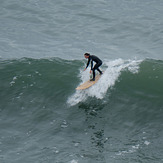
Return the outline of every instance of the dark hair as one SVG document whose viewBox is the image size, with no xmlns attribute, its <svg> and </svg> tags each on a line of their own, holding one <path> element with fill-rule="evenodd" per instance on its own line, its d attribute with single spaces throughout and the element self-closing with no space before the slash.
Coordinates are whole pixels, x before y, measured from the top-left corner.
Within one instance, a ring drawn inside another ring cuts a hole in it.
<svg viewBox="0 0 163 163">
<path fill-rule="evenodd" d="M 83 55 L 90 56 L 90 54 L 88 53 L 86 53 Z"/>
</svg>

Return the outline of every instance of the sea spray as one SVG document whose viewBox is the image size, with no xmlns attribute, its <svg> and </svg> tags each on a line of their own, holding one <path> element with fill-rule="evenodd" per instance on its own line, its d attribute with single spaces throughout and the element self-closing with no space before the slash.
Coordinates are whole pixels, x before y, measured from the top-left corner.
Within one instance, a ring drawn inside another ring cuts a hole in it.
<svg viewBox="0 0 163 163">
<path fill-rule="evenodd" d="M 106 68 L 104 71 L 104 73 L 97 83 L 88 89 L 84 90 L 76 90 L 76 92 L 70 97 L 69 98 L 67 102 L 72 106 L 75 105 L 80 102 L 84 101 L 89 97 L 95 97 L 98 99 L 103 99 L 108 89 L 113 87 L 115 83 L 118 79 L 122 71 L 126 71 L 124 70 L 126 69 L 133 73 L 137 73 L 139 69 L 139 65 L 141 62 L 141 60 L 131 60 L 115 59 L 117 60 L 105 61 L 103 65 L 107 67 Z M 82 73 L 81 69 L 80 72 L 81 72 L 79 76 L 82 82 L 80 84 L 90 79 L 88 74 L 89 72 L 88 68 L 86 71 Z"/>
</svg>

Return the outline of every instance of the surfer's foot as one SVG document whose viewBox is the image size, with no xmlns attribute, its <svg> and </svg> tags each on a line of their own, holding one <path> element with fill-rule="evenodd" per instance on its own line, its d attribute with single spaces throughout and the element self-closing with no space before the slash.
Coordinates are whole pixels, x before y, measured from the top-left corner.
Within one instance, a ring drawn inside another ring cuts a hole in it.
<svg viewBox="0 0 163 163">
<path fill-rule="evenodd" d="M 91 81 L 95 81 L 95 79 L 93 78 L 91 79 L 89 80 Z"/>
</svg>

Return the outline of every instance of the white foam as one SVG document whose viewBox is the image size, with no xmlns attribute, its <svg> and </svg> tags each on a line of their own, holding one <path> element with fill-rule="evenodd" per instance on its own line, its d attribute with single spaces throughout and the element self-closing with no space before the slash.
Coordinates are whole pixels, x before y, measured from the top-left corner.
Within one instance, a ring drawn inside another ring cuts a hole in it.
<svg viewBox="0 0 163 163">
<path fill-rule="evenodd" d="M 144 143 L 145 145 L 149 145 L 151 143 L 149 141 L 145 141 Z"/>
<path fill-rule="evenodd" d="M 14 77 L 13 78 L 13 79 L 10 83 L 10 84 L 12 87 L 14 83 L 15 84 L 18 77 L 16 76 Z"/>
<path fill-rule="evenodd" d="M 71 160 L 70 163 L 78 163 L 78 161 L 76 160 Z"/>
<path fill-rule="evenodd" d="M 104 71 L 105 71 L 104 73 L 97 83 L 88 89 L 84 90 L 76 90 L 76 92 L 70 97 L 69 98 L 67 102 L 72 106 L 73 105 L 75 105 L 80 102 L 84 101 L 89 97 L 95 97 L 98 99 L 103 99 L 108 89 L 109 88 L 113 87 L 115 83 L 120 75 L 122 71 L 122 70 L 127 69 L 133 73 L 137 73 L 139 69 L 139 65 L 141 61 L 135 60 L 131 60 L 115 59 L 117 60 L 105 61 L 103 65 L 107 67 Z M 81 82 L 80 84 L 88 80 L 89 80 L 89 74 L 88 76 L 89 70 L 88 68 L 85 72 L 82 72 L 82 69 L 79 77 L 81 78 Z"/>
</svg>

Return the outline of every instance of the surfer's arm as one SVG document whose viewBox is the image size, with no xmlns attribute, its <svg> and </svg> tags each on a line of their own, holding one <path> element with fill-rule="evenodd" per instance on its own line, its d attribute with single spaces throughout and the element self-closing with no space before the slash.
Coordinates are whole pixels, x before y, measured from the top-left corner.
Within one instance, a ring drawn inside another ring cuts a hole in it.
<svg viewBox="0 0 163 163">
<path fill-rule="evenodd" d="M 90 62 L 90 58 L 88 58 L 88 61 L 85 69 L 87 69 L 87 67 L 88 67 Z"/>
</svg>

